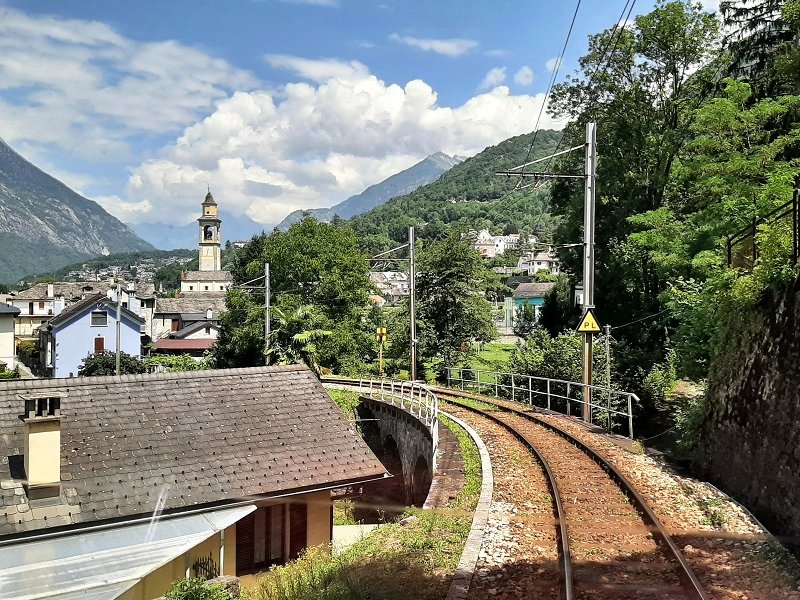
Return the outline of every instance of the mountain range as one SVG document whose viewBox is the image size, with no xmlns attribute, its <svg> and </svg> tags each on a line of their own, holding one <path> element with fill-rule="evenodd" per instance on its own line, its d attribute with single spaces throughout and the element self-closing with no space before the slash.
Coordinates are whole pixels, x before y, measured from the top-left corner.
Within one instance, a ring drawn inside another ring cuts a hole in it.
<svg viewBox="0 0 800 600">
<path fill-rule="evenodd" d="M 444 173 L 465 160 L 465 157 L 451 156 L 438 151 L 412 166 L 382 181 L 367 188 L 362 192 L 347 199 L 329 208 L 321 208 L 293 211 L 278 224 L 279 229 L 286 230 L 293 224 L 300 221 L 306 213 L 319 221 L 326 222 L 332 221 L 335 216 L 345 219 L 349 219 L 357 215 L 365 213 L 395 197 L 410 193 L 418 188 L 436 180 Z"/>
<path fill-rule="evenodd" d="M 88 258 L 122 252 L 154 249 L 151 245 L 139 237 L 126 225 L 105 211 L 99 204 L 82 196 L 29 162 L 0 139 L 0 258 L 0 282 L 15 282 L 26 274 L 46 272 Z"/>
</svg>

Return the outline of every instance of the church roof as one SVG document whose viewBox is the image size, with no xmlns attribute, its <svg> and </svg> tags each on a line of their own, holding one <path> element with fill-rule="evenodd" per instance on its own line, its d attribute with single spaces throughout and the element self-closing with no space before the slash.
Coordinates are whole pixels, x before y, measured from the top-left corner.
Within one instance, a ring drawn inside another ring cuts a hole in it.
<svg viewBox="0 0 800 600">
<path fill-rule="evenodd" d="M 183 273 L 182 278 L 183 281 L 213 281 L 232 282 L 233 279 L 230 271 L 221 270 L 215 271 L 188 271 Z"/>
<path fill-rule="evenodd" d="M 208 308 L 212 308 L 212 314 L 214 318 L 218 317 L 219 313 L 225 310 L 225 293 L 213 294 L 203 294 L 197 293 L 178 298 L 156 298 L 155 314 L 201 314 L 204 316 Z"/>
<path fill-rule="evenodd" d="M 213 197 L 213 196 L 209 190 L 207 194 L 203 203 L 204 204 L 211 204 L 215 205 L 217 204 Z"/>
</svg>

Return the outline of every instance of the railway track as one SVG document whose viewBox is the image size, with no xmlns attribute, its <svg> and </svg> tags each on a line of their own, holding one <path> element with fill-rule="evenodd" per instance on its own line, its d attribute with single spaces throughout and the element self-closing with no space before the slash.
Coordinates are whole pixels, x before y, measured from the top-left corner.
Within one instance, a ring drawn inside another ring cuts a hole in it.
<svg viewBox="0 0 800 600">
<path fill-rule="evenodd" d="M 676 545 L 649 506 L 628 480 L 611 464 L 583 443 L 554 425 L 537 418 L 536 409 L 517 407 L 445 388 L 430 388 L 442 401 L 490 421 L 512 433 L 534 456 L 545 474 L 552 499 L 562 585 L 560 597 L 567 599 L 642 599 L 647 598 L 704 600 L 708 598 L 696 576 Z M 327 382 L 358 386 L 358 380 L 326 380 Z"/>
</svg>

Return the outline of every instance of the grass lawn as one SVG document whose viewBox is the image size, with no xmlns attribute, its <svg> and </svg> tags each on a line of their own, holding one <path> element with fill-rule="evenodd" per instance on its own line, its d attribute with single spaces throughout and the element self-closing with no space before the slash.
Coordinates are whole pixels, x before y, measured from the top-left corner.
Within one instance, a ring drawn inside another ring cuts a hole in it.
<svg viewBox="0 0 800 600">
<path fill-rule="evenodd" d="M 489 343 L 484 345 L 482 350 L 470 360 L 470 368 L 479 370 L 492 371 L 507 372 L 510 355 L 515 346 L 514 344 L 500 343 Z M 492 376 L 481 374 L 481 381 L 490 382 L 495 381 Z"/>
</svg>

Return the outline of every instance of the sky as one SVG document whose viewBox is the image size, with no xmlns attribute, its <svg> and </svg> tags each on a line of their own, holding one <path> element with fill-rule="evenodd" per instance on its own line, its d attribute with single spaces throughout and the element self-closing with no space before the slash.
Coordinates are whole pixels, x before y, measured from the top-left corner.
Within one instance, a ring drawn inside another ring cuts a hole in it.
<svg viewBox="0 0 800 600">
<path fill-rule="evenodd" d="M 532 131 L 576 4 L 565 0 L 241 0 L 109 2 L 105 0 L 0 0 L 0 137 L 23 156 L 128 224 L 185 224 L 195 220 L 208 185 L 223 210 L 271 228 L 292 210 L 331 206 L 435 153 L 470 156 L 509 137 Z M 587 45 L 587 36 L 615 25 L 625 0 L 583 0 L 558 78 L 573 72 Z M 637 15 L 652 10 L 653 0 L 636 2 Z M 539 127 L 563 127 L 545 114 Z M 712 11 L 716 2 L 707 0 L 703 4 Z"/>
</svg>

